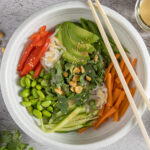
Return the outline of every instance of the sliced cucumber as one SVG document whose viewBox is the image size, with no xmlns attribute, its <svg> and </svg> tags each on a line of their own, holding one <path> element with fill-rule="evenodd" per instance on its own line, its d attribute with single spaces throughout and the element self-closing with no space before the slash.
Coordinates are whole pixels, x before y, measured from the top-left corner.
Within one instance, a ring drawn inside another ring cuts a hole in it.
<svg viewBox="0 0 150 150">
<path fill-rule="evenodd" d="M 68 116 L 59 123 L 52 129 L 48 132 L 52 132 L 59 131 L 59 129 L 60 129 L 64 126 L 73 118 L 78 114 L 86 110 L 85 109 L 85 108 L 81 106 L 79 107 L 78 107 L 71 112 Z"/>
</svg>

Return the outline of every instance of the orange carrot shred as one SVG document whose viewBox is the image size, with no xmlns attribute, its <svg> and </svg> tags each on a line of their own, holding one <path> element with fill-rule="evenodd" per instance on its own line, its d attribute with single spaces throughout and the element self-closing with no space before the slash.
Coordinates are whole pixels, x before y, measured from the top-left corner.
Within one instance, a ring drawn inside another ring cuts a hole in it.
<svg viewBox="0 0 150 150">
<path fill-rule="evenodd" d="M 116 102 L 114 107 L 117 109 L 118 109 L 125 96 L 125 92 L 123 91 L 122 91 L 117 101 Z"/>
<path fill-rule="evenodd" d="M 108 74 L 108 72 L 109 74 L 113 66 L 113 63 L 111 62 L 108 67 L 105 74 L 104 81 L 106 81 Z M 116 57 L 117 60 L 120 56 L 120 54 L 117 54 L 115 55 Z"/>
<path fill-rule="evenodd" d="M 129 106 L 129 102 L 127 98 L 127 96 L 121 105 L 120 108 L 119 112 L 120 110 L 119 114 L 120 118 L 122 118 L 127 110 Z M 134 96 L 136 89 L 136 87 L 134 87 L 131 91 L 131 95 Z"/>
<path fill-rule="evenodd" d="M 101 116 L 103 115 L 105 109 L 105 105 L 103 105 L 101 109 L 99 111 L 98 115 Z"/>
<path fill-rule="evenodd" d="M 112 106 L 112 91 L 111 78 L 111 74 L 109 72 L 106 82 L 107 89 L 108 91 L 108 95 L 107 104 L 105 105 L 109 106 Z"/>
<path fill-rule="evenodd" d="M 103 122 L 103 121 L 109 117 L 116 112 L 116 108 L 114 107 L 113 107 L 108 111 L 100 118 L 99 119 L 96 124 L 94 128 L 97 129 Z"/>
<path fill-rule="evenodd" d="M 119 121 L 119 111 L 117 110 L 114 114 L 114 120 L 115 122 Z"/>
<path fill-rule="evenodd" d="M 113 93 L 113 105 L 115 103 L 121 93 L 121 90 L 119 88 L 115 88 L 114 92 Z"/>
<path fill-rule="evenodd" d="M 81 133 L 90 128 L 91 127 L 84 127 L 86 128 L 82 128 L 78 130 L 78 133 Z"/>
</svg>

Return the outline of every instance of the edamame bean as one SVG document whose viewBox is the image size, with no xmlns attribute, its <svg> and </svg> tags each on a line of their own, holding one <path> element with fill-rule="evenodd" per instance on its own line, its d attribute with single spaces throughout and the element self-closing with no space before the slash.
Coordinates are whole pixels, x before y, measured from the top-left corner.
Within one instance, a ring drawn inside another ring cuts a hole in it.
<svg viewBox="0 0 150 150">
<path fill-rule="evenodd" d="M 31 83 L 31 87 L 35 87 L 37 83 L 36 80 L 33 80 Z"/>
<path fill-rule="evenodd" d="M 28 97 L 30 94 L 30 89 L 26 88 L 28 89 L 25 89 L 21 92 L 21 96 L 24 97 Z"/>
<path fill-rule="evenodd" d="M 53 99 L 53 95 L 47 95 L 45 99 L 47 101 L 49 101 Z"/>
<path fill-rule="evenodd" d="M 51 106 L 50 105 L 47 109 L 48 111 L 53 112 L 53 107 Z"/>
<path fill-rule="evenodd" d="M 49 107 L 51 103 L 51 101 L 45 101 L 40 104 L 44 107 Z"/>
<path fill-rule="evenodd" d="M 31 106 L 31 102 L 22 101 L 21 104 L 23 106 L 27 107 Z"/>
<path fill-rule="evenodd" d="M 41 84 L 43 87 L 47 87 L 49 85 L 48 81 L 44 79 L 44 80 L 41 81 Z"/>
<path fill-rule="evenodd" d="M 30 73 L 33 77 L 34 74 L 34 71 L 32 71 L 34 70 L 30 71 Z"/>
<path fill-rule="evenodd" d="M 49 87 L 45 88 L 45 90 L 46 94 L 50 95 L 51 93 L 51 89 L 52 88 Z"/>
<path fill-rule="evenodd" d="M 25 76 L 31 80 L 32 78 L 33 77 L 29 74 L 28 74 Z"/>
<path fill-rule="evenodd" d="M 30 100 L 31 104 L 32 105 L 36 105 L 37 101 L 37 99 L 32 99 Z"/>
<path fill-rule="evenodd" d="M 45 74 L 43 78 L 47 80 L 50 79 L 51 75 L 52 74 L 47 73 L 49 74 Z"/>
<path fill-rule="evenodd" d="M 22 77 L 20 80 L 20 85 L 24 88 L 26 86 L 25 77 Z"/>
<path fill-rule="evenodd" d="M 42 69 L 40 75 L 40 77 L 43 77 L 45 73 L 44 69 Z"/>
<path fill-rule="evenodd" d="M 38 98 L 39 96 L 37 92 L 36 88 L 33 88 L 32 90 L 32 94 L 34 98 Z"/>
<path fill-rule="evenodd" d="M 54 107 L 55 107 L 57 103 L 58 102 L 56 102 L 51 105 Z"/>
<path fill-rule="evenodd" d="M 26 88 L 30 88 L 31 83 L 30 79 L 26 77 L 25 79 L 26 87 Z"/>
<path fill-rule="evenodd" d="M 46 110 L 42 110 L 44 111 L 42 112 L 44 116 L 49 117 L 51 117 L 51 113 Z"/>
<path fill-rule="evenodd" d="M 33 111 L 33 115 L 40 119 L 42 118 L 42 114 L 39 110 L 35 109 Z"/>
<path fill-rule="evenodd" d="M 36 88 L 39 90 L 41 90 L 42 89 L 41 85 L 38 84 L 37 86 L 36 84 Z"/>
<path fill-rule="evenodd" d="M 24 101 L 28 101 L 27 102 L 30 100 L 26 97 L 25 96 Z"/>
<path fill-rule="evenodd" d="M 40 102 L 38 102 L 37 105 L 37 109 L 40 111 L 44 110 L 43 109 L 43 107 L 42 107 Z"/>
<path fill-rule="evenodd" d="M 42 83 L 40 82 L 44 79 L 40 78 L 38 79 L 38 83 Z"/>
<path fill-rule="evenodd" d="M 35 97 L 31 96 L 30 95 L 29 100 L 34 99 L 34 98 Z"/>
<path fill-rule="evenodd" d="M 45 96 L 43 92 L 39 90 L 37 92 L 39 96 L 40 100 L 44 100 L 45 98 Z"/>
<path fill-rule="evenodd" d="M 95 105 L 95 101 L 94 100 L 90 100 L 90 106 L 91 106 Z"/>
<path fill-rule="evenodd" d="M 30 107 L 27 107 L 28 112 L 32 115 L 33 115 L 32 109 L 33 110 L 32 106 L 28 106 Z"/>
</svg>

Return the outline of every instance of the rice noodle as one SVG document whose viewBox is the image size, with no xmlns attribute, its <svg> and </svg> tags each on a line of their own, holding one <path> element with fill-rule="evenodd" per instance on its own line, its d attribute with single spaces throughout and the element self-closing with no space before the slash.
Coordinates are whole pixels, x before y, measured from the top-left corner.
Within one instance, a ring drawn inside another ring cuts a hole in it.
<svg viewBox="0 0 150 150">
<path fill-rule="evenodd" d="M 45 70 L 49 71 L 51 67 L 52 68 L 53 68 L 58 59 L 61 57 L 62 53 L 65 48 L 54 35 L 52 38 L 51 36 L 51 41 L 49 45 L 49 47 L 44 56 L 42 57 L 41 62 Z"/>
</svg>

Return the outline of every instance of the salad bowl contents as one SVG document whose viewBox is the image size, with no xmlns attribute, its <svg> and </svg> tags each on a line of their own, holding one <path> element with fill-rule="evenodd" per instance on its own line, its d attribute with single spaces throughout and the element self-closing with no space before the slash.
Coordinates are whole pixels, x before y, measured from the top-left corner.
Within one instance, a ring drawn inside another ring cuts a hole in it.
<svg viewBox="0 0 150 150">
<path fill-rule="evenodd" d="M 86 3 L 79 1 L 69 1 L 53 5 L 43 9 L 30 17 L 21 25 L 17 29 L 10 39 L 3 56 L 1 68 L 1 89 L 5 104 L 11 116 L 18 126 L 28 135 L 38 142 L 49 146 L 54 149 L 62 149 L 62 147 L 68 150 L 83 150 L 96 149 L 106 146 L 115 142 L 129 132 L 134 126 L 136 122 L 119 80 L 104 44 L 102 40 L 96 25 L 92 22 L 93 18 L 89 7 Z M 142 39 L 134 27 L 123 17 L 116 12 L 107 7 L 103 6 L 108 16 L 113 27 L 126 51 L 129 58 L 136 71 L 141 82 L 147 94 L 149 94 L 150 87 L 149 57 L 147 49 Z M 135 93 L 134 98 L 141 116 L 145 109 L 144 104 L 140 97 L 139 93 L 135 91 L 134 84 L 131 83 L 132 79 L 123 61 L 118 52 L 113 40 L 109 37 L 112 46 L 121 68 L 131 91 L 132 95 Z M 102 22 L 105 28 L 105 24 Z"/>
<path fill-rule="evenodd" d="M 22 54 L 18 64 L 17 69 L 19 75 L 20 85 L 22 89 L 19 95 L 22 97 L 21 105 L 25 107 L 36 123 L 44 132 L 48 133 L 53 132 L 62 133 L 76 131 L 80 133 L 91 127 L 97 129 L 100 125 L 108 120 L 108 118 L 114 118 L 114 121 L 119 121 L 126 111 L 129 105 L 128 101 L 119 79 L 112 63 L 105 45 L 102 39 L 96 24 L 90 20 L 81 17 L 80 22 L 72 22 L 68 21 L 57 25 L 54 30 L 47 30 L 45 25 L 41 27 L 38 32 L 32 34 L 29 38 L 29 43 Z M 120 56 L 114 41 L 109 36 L 109 40 L 117 58 L 127 83 L 130 86 L 132 78 L 123 60 Z M 133 60 L 129 57 L 133 67 L 136 65 L 137 59 Z M 136 88 L 132 86 L 131 91 L 132 95 L 134 95 Z M 125 50 L 129 55 L 128 50 Z"/>
</svg>

